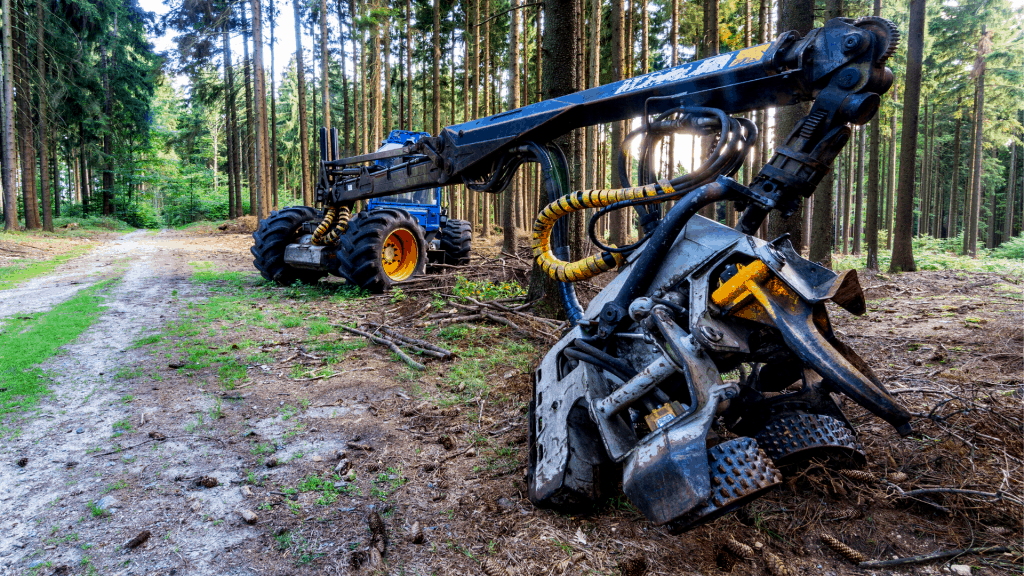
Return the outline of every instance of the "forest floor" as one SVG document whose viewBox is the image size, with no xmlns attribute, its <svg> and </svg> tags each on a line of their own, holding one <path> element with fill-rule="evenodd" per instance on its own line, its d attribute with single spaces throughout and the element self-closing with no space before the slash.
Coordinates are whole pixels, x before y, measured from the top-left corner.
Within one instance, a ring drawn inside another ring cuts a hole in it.
<svg viewBox="0 0 1024 576">
<path fill-rule="evenodd" d="M 650 524 L 620 495 L 587 514 L 571 515 L 535 508 L 525 496 L 526 416 L 531 371 L 558 327 L 527 316 L 504 314 L 516 327 L 487 321 L 445 322 L 434 315 L 462 316 L 452 292 L 508 297 L 509 287 L 488 283 L 523 279 L 526 261 L 483 246 L 460 282 L 450 271 L 412 283 L 385 296 L 366 296 L 332 280 L 317 287 L 280 288 L 262 283 L 251 267 L 250 236 L 207 228 L 90 237 L 81 252 L 0 292 L 0 361 L 5 340 L 30 353 L 63 343 L 47 336 L 69 319 L 83 318 L 61 349 L 20 380 L 16 390 L 0 381 L 0 574 L 214 575 L 378 574 L 501 574 L 528 575 L 641 574 L 764 575 L 775 557 L 794 575 L 901 574 L 1020 574 L 1024 481 L 1024 290 L 1019 272 L 934 271 L 861 277 L 871 310 L 860 318 L 832 308 L 837 333 L 862 354 L 918 420 L 914 436 L 903 438 L 851 402 L 844 406 L 868 453 L 868 477 L 858 480 L 814 464 L 765 499 L 678 537 Z M 453 360 L 423 359 L 425 371 L 410 370 L 395 354 L 339 327 L 378 321 L 457 353 Z M 893 568 L 863 570 L 821 543 L 821 535 L 833 535 L 870 559 L 884 560 L 976 546 L 1018 546 L 1013 553 L 973 555 Z M 954 487 L 993 495 L 933 492 L 904 499 L 899 491 Z M 724 547 L 729 536 L 754 548 L 751 558 L 738 557 Z"/>
</svg>

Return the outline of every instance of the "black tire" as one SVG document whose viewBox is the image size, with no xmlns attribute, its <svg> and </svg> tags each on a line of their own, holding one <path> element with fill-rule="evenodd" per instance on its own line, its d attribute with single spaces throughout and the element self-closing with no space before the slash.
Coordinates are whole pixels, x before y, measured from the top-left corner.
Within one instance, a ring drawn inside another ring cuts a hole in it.
<svg viewBox="0 0 1024 576">
<path fill-rule="evenodd" d="M 396 282 L 422 274 L 426 266 L 426 242 L 417 220 L 403 210 L 391 209 L 377 209 L 369 212 L 360 212 L 350 223 L 346 232 L 341 238 L 338 252 L 339 260 L 346 262 L 339 270 L 349 281 L 372 293 L 384 293 Z M 382 253 L 385 248 L 385 242 L 393 233 L 407 231 L 415 242 L 416 260 L 409 274 L 393 278 L 385 270 L 382 261 Z"/>
<path fill-rule="evenodd" d="M 441 232 L 440 245 L 444 255 L 444 264 L 464 265 L 469 263 L 473 233 L 471 223 L 464 220 L 448 219 Z"/>
<path fill-rule="evenodd" d="M 288 244 L 296 242 L 303 233 L 301 229 L 304 223 L 312 221 L 319 221 L 323 215 L 314 208 L 303 206 L 295 206 L 272 212 L 269 217 L 260 223 L 257 230 L 253 233 L 254 243 L 250 250 L 254 258 L 253 264 L 265 279 L 286 287 L 297 281 L 313 285 L 328 274 L 326 272 L 298 269 L 288 265 L 284 260 L 284 251 Z"/>
</svg>

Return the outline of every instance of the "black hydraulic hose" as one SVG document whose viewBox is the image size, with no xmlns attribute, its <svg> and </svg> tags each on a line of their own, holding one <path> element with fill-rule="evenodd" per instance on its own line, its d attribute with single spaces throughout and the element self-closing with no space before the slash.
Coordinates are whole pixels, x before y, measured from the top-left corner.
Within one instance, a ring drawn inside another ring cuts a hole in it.
<svg viewBox="0 0 1024 576">
<path fill-rule="evenodd" d="M 530 151 L 541 167 L 548 202 L 553 202 L 565 194 L 568 189 L 566 169 L 567 163 L 564 154 L 557 145 L 551 144 L 543 147 L 534 142 L 527 142 L 523 147 Z M 570 282 L 556 282 L 559 295 L 569 327 L 576 326 L 583 317 L 583 310 L 576 294 L 574 284 Z M 554 225 L 551 236 L 552 252 L 556 258 L 566 261 L 570 260 L 570 253 L 567 241 L 568 225 L 566 220 L 562 219 Z M 559 171 L 556 173 L 556 163 Z"/>
<path fill-rule="evenodd" d="M 672 208 L 650 238 L 641 254 L 631 265 L 630 273 L 615 299 L 605 305 L 601 315 L 602 323 L 612 321 L 617 324 L 626 318 L 625 312 L 632 301 L 646 293 L 655 276 L 660 269 L 659 260 L 664 258 L 682 230 L 688 222 L 702 207 L 714 202 L 735 199 L 736 193 L 729 190 L 725 185 L 717 181 L 696 189 L 689 193 Z M 610 336 L 610 332 L 598 335 L 604 337 Z M 606 312 L 610 313 L 612 317 L 606 318 Z"/>
<path fill-rule="evenodd" d="M 626 363 L 606 352 L 595 347 L 581 339 L 576 339 L 572 346 L 580 350 L 585 353 L 600 359 L 612 366 L 630 378 L 635 377 L 638 372 Z"/>
<path fill-rule="evenodd" d="M 588 354 L 574 348 L 566 348 L 563 353 L 568 357 L 591 364 L 604 370 L 605 371 L 614 375 L 624 382 L 627 382 L 630 378 L 628 374 L 622 373 L 613 366 L 600 359 Z"/>
</svg>

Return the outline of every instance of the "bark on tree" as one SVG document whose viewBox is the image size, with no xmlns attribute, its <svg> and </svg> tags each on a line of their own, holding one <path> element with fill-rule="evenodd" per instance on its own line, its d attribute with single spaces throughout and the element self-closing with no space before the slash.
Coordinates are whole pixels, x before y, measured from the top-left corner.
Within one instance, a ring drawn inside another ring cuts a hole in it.
<svg viewBox="0 0 1024 576">
<path fill-rule="evenodd" d="M 866 269 L 873 270 L 878 270 L 878 239 L 880 164 L 881 135 L 880 130 L 880 113 L 876 113 L 870 124 L 870 142 L 868 176 L 866 194 L 866 218 L 865 241 L 867 246 L 866 263 Z M 881 12 L 881 0 L 874 0 L 873 9 L 873 15 L 879 17 Z"/>
<path fill-rule="evenodd" d="M 611 37 L 611 76 L 608 82 L 615 82 L 624 79 L 624 56 L 623 13 L 623 0 L 611 0 L 610 21 Z M 622 145 L 624 122 L 613 122 L 611 128 L 608 165 L 610 174 L 610 188 L 615 189 L 621 188 L 622 185 L 617 168 L 617 156 Z M 628 242 L 626 231 L 627 227 L 627 219 L 631 214 L 626 210 L 615 210 L 609 216 L 609 232 L 608 239 L 611 244 L 622 246 Z"/>
<path fill-rule="evenodd" d="M 304 205 L 313 206 L 312 189 L 309 161 L 309 144 L 306 105 L 305 80 L 301 31 L 301 15 L 298 0 L 292 0 L 293 4 L 295 36 L 296 42 L 297 92 L 298 99 L 301 181 L 301 191 Z"/>
<path fill-rule="evenodd" d="M 921 75 L 926 14 L 925 9 L 926 0 L 910 0 L 907 63 L 903 108 L 903 127 L 902 131 L 896 213 L 893 226 L 893 249 L 889 272 L 916 271 L 912 245 L 915 164 L 916 160 L 921 86 Z"/>
<path fill-rule="evenodd" d="M 273 210 L 279 208 L 278 195 L 278 155 L 276 110 L 275 67 L 275 19 L 274 0 L 269 0 L 270 21 L 270 33 L 271 37 L 270 46 L 271 61 L 270 104 L 270 122 L 271 136 L 269 152 L 270 156 L 269 164 L 270 170 L 270 208 Z"/>
<path fill-rule="evenodd" d="M 406 93 L 407 115 L 408 129 L 412 129 L 413 117 L 413 94 L 412 90 L 413 86 L 412 65 L 412 38 L 411 34 L 412 26 L 412 15 L 411 0 L 406 0 L 406 62 Z"/>
<path fill-rule="evenodd" d="M 859 136 L 859 142 L 857 148 L 857 161 L 856 188 L 854 206 L 854 218 L 852 252 L 855 255 L 860 255 L 861 251 L 861 239 L 863 224 L 863 182 L 865 174 L 865 164 L 866 131 L 863 126 L 858 128 Z"/>
<path fill-rule="evenodd" d="M 1005 211 L 1004 222 L 1000 243 L 1005 242 L 1011 238 L 1013 234 L 1013 221 L 1016 186 L 1016 168 L 1017 160 L 1016 141 L 1011 141 L 1011 151 L 1009 173 L 1009 179 L 1005 204 Z"/>
<path fill-rule="evenodd" d="M 103 141 L 103 150 L 105 162 L 102 177 L 102 215 L 114 215 L 114 169 L 113 146 L 113 106 L 112 89 L 110 83 L 110 71 L 113 66 L 111 62 L 112 57 L 108 56 L 107 46 L 104 42 L 100 48 L 103 71 L 104 107 L 104 115 L 109 123 L 104 130 Z M 115 14 L 113 32 L 110 38 L 113 43 L 118 34 L 117 25 L 117 18 Z M 33 214 L 39 214 L 33 206 Z"/>
<path fill-rule="evenodd" d="M 593 88 L 599 85 L 599 78 L 601 62 L 600 55 L 601 15 L 602 0 L 591 0 L 589 63 L 587 83 L 587 88 Z M 597 175 L 596 170 L 597 158 L 598 130 L 596 126 L 588 126 L 586 130 L 586 155 L 588 159 L 587 166 L 586 187 L 593 189 L 601 187 L 597 184 Z M 673 53 L 675 52 L 673 39 Z"/>
<path fill-rule="evenodd" d="M 244 160 L 243 165 L 246 170 L 249 189 L 249 215 L 257 216 L 257 205 L 256 168 L 255 163 L 257 140 L 253 105 L 251 61 L 249 47 L 249 22 L 244 1 L 241 5 L 242 15 L 243 39 L 243 73 L 245 104 L 246 124 L 245 128 L 246 144 L 243 148 Z"/>
<path fill-rule="evenodd" d="M 256 140 L 255 155 L 256 177 L 256 201 L 257 205 L 256 214 L 259 221 L 269 217 L 269 176 L 270 172 L 269 153 L 269 138 L 266 99 L 266 93 L 265 72 L 263 62 L 263 48 L 261 0 L 251 0 L 254 49 L 253 59 L 254 77 L 255 136 Z"/>
<path fill-rule="evenodd" d="M 511 0 L 511 17 L 509 39 L 509 109 L 514 109 L 519 107 L 519 21 L 518 0 Z M 514 218 L 516 191 L 516 187 L 505 191 L 503 195 L 503 212 L 502 216 L 503 238 L 502 250 L 510 254 L 514 254 L 517 247 L 517 233 Z"/>
<path fill-rule="evenodd" d="M 222 27 L 222 39 L 224 50 L 225 82 L 225 113 L 228 136 L 227 145 L 229 180 L 229 214 L 232 219 L 237 218 L 242 214 L 241 204 L 239 154 L 239 139 L 235 103 L 236 93 L 234 87 L 234 76 L 227 22 Z"/>
<path fill-rule="evenodd" d="M 971 257 L 977 257 L 977 242 L 979 229 L 983 159 L 983 129 L 985 113 L 985 63 L 984 56 L 990 51 L 991 43 L 984 24 L 982 28 L 982 36 L 978 45 L 977 56 L 973 73 L 976 79 L 977 93 L 977 100 L 975 116 L 975 132 L 973 140 L 974 152 L 974 162 L 972 182 L 971 211 L 971 226 L 970 243 L 968 252 Z"/>
<path fill-rule="evenodd" d="M 337 11 L 339 22 L 339 39 L 342 93 L 343 117 L 343 133 L 341 138 L 343 150 L 338 154 L 341 156 L 348 156 L 352 155 L 352 150 L 350 144 L 350 106 L 348 84 L 346 55 L 345 44 L 346 46 L 343 6 L 342 0 L 337 0 Z M 403 121 L 403 128 L 406 126 Z"/>
<path fill-rule="evenodd" d="M 440 0 L 433 0 L 433 33 L 432 37 L 433 53 L 432 63 L 433 67 L 432 71 L 433 85 L 433 114 L 431 135 L 437 135 L 440 133 L 441 122 L 440 117 L 441 112 L 440 91 L 440 63 L 441 59 L 440 42 Z"/>
<path fill-rule="evenodd" d="M 959 115 L 955 119 L 954 133 L 953 152 L 952 173 L 950 187 L 950 198 L 946 222 L 946 232 L 943 237 L 948 238 L 956 234 L 958 206 L 958 188 L 960 172 L 961 133 L 962 121 Z M 957 110 L 959 110 L 960 98 L 958 98 L 957 105 Z"/>
<path fill-rule="evenodd" d="M 14 31 L 17 53 L 17 63 L 14 79 L 18 84 L 17 100 L 18 128 L 20 147 L 21 180 L 23 207 L 25 218 L 25 228 L 30 229 L 40 229 L 41 225 L 36 199 L 36 186 L 35 153 L 33 139 L 30 83 L 28 78 L 29 56 L 27 52 L 26 23 L 23 6 L 15 12 L 19 15 L 17 27 Z"/>
<path fill-rule="evenodd" d="M 16 193 L 14 187 L 14 148 L 15 144 L 14 127 L 13 68 L 13 52 L 11 12 L 11 0 L 3 0 L 2 5 L 3 30 L 2 35 L 2 67 L 3 71 L 2 88 L 2 100 L 0 106 L 2 113 L 0 132 L 3 140 L 0 146 L 3 155 L 1 170 L 2 174 L 4 217 L 4 231 L 16 230 L 18 226 Z"/>
<path fill-rule="evenodd" d="M 323 121 L 322 125 L 327 128 L 329 134 L 331 129 L 329 83 L 329 56 L 327 40 L 327 13 L 326 0 L 320 0 L 320 6 L 319 23 L 320 27 L 321 77 L 323 116 Z M 330 140 L 328 137 L 328 147 L 330 147 Z M 328 158 L 334 158 L 330 154 Z"/>
<path fill-rule="evenodd" d="M 52 207 L 50 193 L 50 174 L 48 158 L 50 147 L 48 141 L 48 112 L 47 101 L 49 96 L 47 88 L 47 75 L 45 55 L 45 23 L 43 1 L 37 0 L 36 5 L 36 65 L 38 76 L 39 88 L 37 92 L 39 104 L 38 115 L 38 132 L 40 175 L 40 194 L 42 203 L 43 229 L 50 232 L 54 232 Z"/>
<path fill-rule="evenodd" d="M 888 176 L 886 210 L 887 212 L 885 228 L 887 233 L 886 245 L 886 249 L 892 249 L 893 233 L 893 224 L 895 211 L 896 195 L 896 153 L 897 114 L 895 109 L 890 119 L 890 129 L 888 167 Z M 894 103 L 898 101 L 898 89 L 894 86 L 892 91 Z"/>
</svg>

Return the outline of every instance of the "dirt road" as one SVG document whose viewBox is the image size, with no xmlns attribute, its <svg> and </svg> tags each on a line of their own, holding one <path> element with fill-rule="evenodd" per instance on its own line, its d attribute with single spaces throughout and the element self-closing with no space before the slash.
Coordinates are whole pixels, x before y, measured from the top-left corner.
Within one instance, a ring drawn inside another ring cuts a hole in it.
<svg viewBox="0 0 1024 576">
<path fill-rule="evenodd" d="M 250 268 L 248 236 L 137 232 L 118 238 L 42 277 L 0 294 L 0 317 L 44 310 L 105 278 L 120 279 L 106 289 L 107 311 L 80 339 L 46 364 L 52 392 L 35 411 L 13 420 L 18 434 L 0 439 L 0 574 L 214 575 L 375 574 L 500 574 L 498 567 L 514 575 L 771 574 L 774 556 L 795 575 L 942 574 L 938 563 L 864 571 L 821 543 L 821 535 L 830 533 L 872 559 L 889 559 L 957 548 L 1020 543 L 1022 507 L 1005 498 L 932 494 L 923 501 L 896 498 L 898 490 L 946 486 L 1019 495 L 1024 467 L 1020 419 L 1024 335 L 1019 278 L 948 271 L 865 278 L 871 312 L 862 319 L 836 312 L 835 325 L 920 419 L 916 437 L 901 439 L 860 408 L 848 410 L 869 455 L 869 480 L 856 480 L 818 466 L 788 480 L 784 488 L 746 508 L 679 537 L 649 525 L 622 496 L 575 516 L 534 508 L 526 497 L 522 480 L 526 457 L 525 406 L 530 394 L 529 369 L 547 345 L 501 326 L 475 324 L 422 327 L 427 308 L 447 310 L 446 300 L 428 287 L 407 289 L 402 296 L 359 297 L 332 289 L 274 288 L 257 282 Z M 385 321 L 459 352 L 457 360 L 428 362 L 424 373 L 409 370 L 388 353 L 340 330 L 338 323 Z M 954 559 L 981 575 L 1020 573 L 1019 554 Z M 751 559 L 728 552 L 728 535 L 754 548 Z"/>
<path fill-rule="evenodd" d="M 49 574 L 54 567 L 68 566 L 86 573 L 91 565 L 104 574 L 160 574 L 184 565 L 194 574 L 223 573 L 223 563 L 212 569 L 209 562 L 246 536 L 246 531 L 203 522 L 193 511 L 222 512 L 238 498 L 237 469 L 213 464 L 225 461 L 217 444 L 189 438 L 167 440 L 156 450 L 104 454 L 113 434 L 128 432 L 139 424 L 138 413 L 126 397 L 137 394 L 133 386 L 117 377 L 120 369 L 142 359 L 144 353 L 129 348 L 144 333 L 160 327 L 176 311 L 170 294 L 186 297 L 190 290 L 188 261 L 221 257 L 229 250 L 162 238 L 140 230 L 108 243 L 86 256 L 60 267 L 54 275 L 34 279 L 18 287 L 0 293 L 0 318 L 17 313 L 45 311 L 106 277 L 119 279 L 109 291 L 104 315 L 78 341 L 44 366 L 51 377 L 52 394 L 35 413 L 21 420 L 19 434 L 2 442 L 0 475 L 0 573 L 15 574 L 39 566 L 38 574 Z M 168 498 L 168 488 L 176 478 L 200 473 L 222 475 L 224 487 L 195 495 L 187 493 Z M 140 559 L 119 557 L 116 548 L 145 529 L 160 535 L 160 546 Z M 116 487 L 123 485 L 140 488 L 153 496 L 128 503 Z M 90 506 L 108 496 L 109 517 Z M 197 450 L 204 455 L 200 461 L 184 466 L 182 460 L 195 460 Z M 28 459 L 24 467 L 11 465 L 20 458 Z"/>
</svg>

